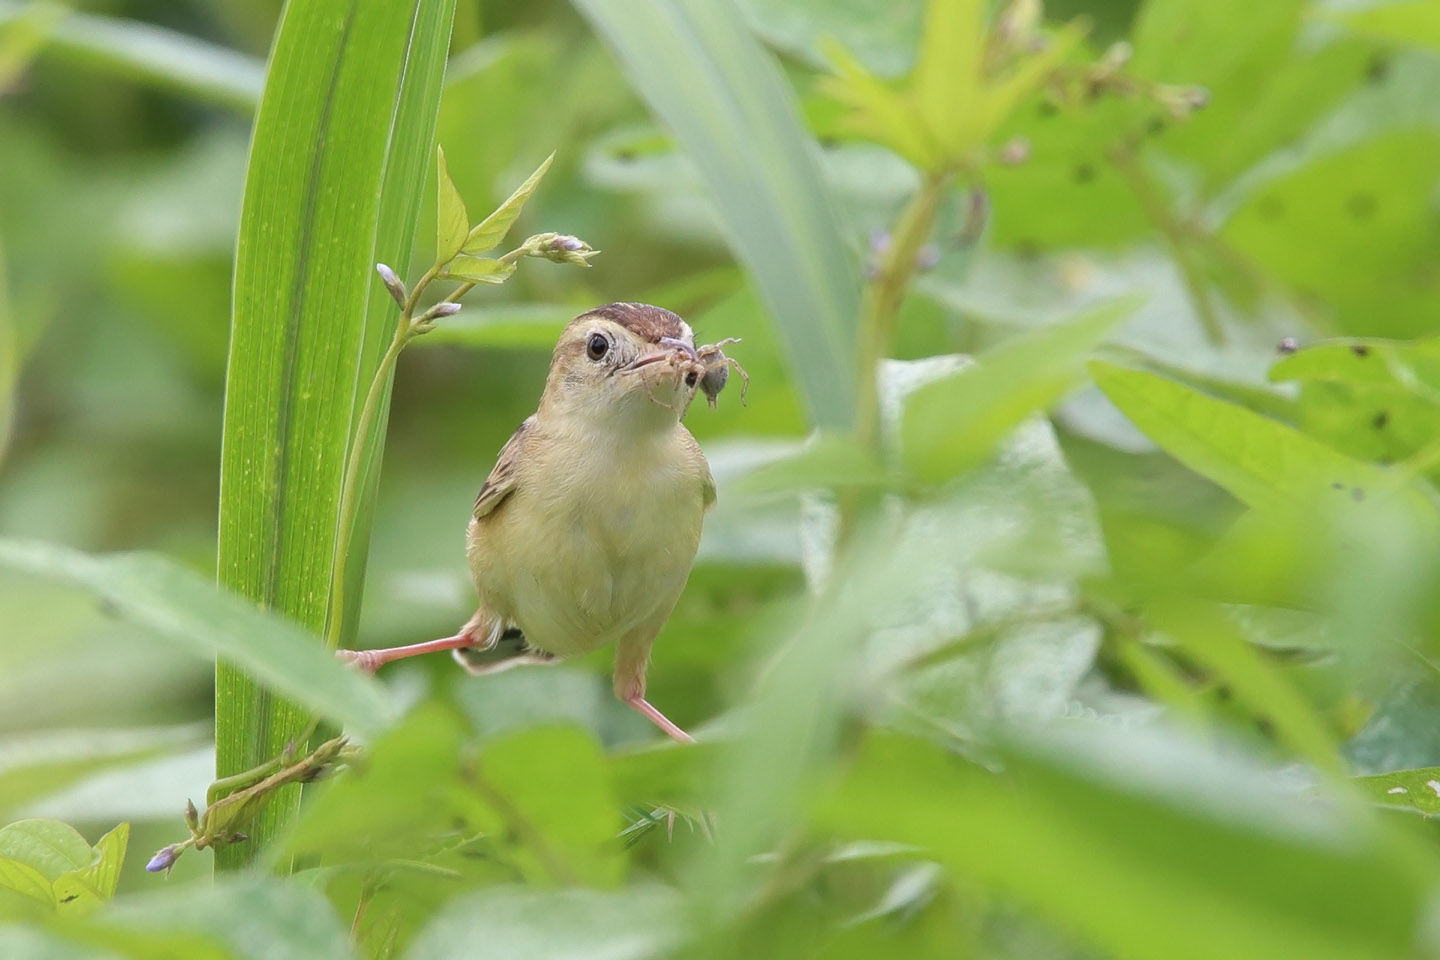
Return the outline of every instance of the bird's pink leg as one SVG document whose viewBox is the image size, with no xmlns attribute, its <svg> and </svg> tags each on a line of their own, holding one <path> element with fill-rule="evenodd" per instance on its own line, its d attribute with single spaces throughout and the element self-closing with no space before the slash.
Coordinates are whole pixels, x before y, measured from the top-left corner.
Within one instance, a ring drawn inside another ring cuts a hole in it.
<svg viewBox="0 0 1440 960">
<path fill-rule="evenodd" d="M 685 743 L 695 743 L 694 739 L 666 717 L 656 708 L 641 696 L 637 694 L 624 699 L 626 703 L 648 718 L 670 737 L 678 742 Z"/>
<path fill-rule="evenodd" d="M 336 654 L 342 661 L 355 664 L 359 668 L 369 673 L 373 673 L 381 666 L 391 661 L 433 652 L 460 648 L 475 645 L 475 636 L 470 631 L 463 631 L 457 635 L 409 645 L 369 650 L 337 650 Z"/>
</svg>

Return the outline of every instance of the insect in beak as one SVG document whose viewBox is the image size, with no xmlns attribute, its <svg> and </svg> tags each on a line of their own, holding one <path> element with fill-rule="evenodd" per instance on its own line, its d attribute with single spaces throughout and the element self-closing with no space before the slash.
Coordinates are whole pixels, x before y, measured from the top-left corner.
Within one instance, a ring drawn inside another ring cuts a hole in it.
<svg viewBox="0 0 1440 960">
<path fill-rule="evenodd" d="M 661 337 L 658 342 L 663 345 L 669 346 L 686 354 L 689 360 L 699 362 L 699 357 L 695 348 L 690 344 L 686 342 L 675 338 L 667 337 Z"/>
<path fill-rule="evenodd" d="M 623 368 L 625 372 L 633 372 L 655 363 L 669 361 L 678 366 L 680 362 L 686 365 L 700 362 L 698 354 L 693 346 L 677 338 L 663 337 L 657 343 L 672 349 L 665 351 L 658 351 L 644 355 Z"/>
</svg>

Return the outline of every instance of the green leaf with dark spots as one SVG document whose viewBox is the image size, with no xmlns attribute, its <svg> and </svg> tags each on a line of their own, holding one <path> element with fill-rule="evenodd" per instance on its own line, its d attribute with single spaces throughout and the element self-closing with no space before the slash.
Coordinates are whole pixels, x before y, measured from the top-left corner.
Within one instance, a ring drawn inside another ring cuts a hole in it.
<svg viewBox="0 0 1440 960">
<path fill-rule="evenodd" d="M 1397 771 L 1378 775 L 1356 778 L 1352 781 L 1363 794 L 1377 804 L 1411 810 L 1429 817 L 1440 816 L 1440 768 L 1427 768 Z"/>
</svg>

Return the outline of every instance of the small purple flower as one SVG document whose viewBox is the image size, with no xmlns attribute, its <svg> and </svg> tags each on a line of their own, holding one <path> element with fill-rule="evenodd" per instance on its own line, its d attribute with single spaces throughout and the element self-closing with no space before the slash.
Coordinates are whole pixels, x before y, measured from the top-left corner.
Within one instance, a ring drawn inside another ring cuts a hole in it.
<svg viewBox="0 0 1440 960">
<path fill-rule="evenodd" d="M 870 248 L 874 253 L 883 254 L 888 251 L 892 243 L 892 239 L 888 230 L 881 228 L 877 228 L 871 231 L 869 242 Z"/>
<path fill-rule="evenodd" d="M 550 246 L 552 250 L 578 251 L 585 247 L 585 243 L 576 237 L 568 235 L 559 235 L 550 241 Z"/>
<path fill-rule="evenodd" d="M 169 870 L 178 859 L 179 851 L 179 844 L 172 844 L 163 848 L 154 855 L 146 865 L 145 869 L 149 872 L 156 873 Z"/>
<path fill-rule="evenodd" d="M 1283 355 L 1291 354 L 1297 351 L 1299 347 L 1298 341 L 1293 337 L 1284 337 L 1277 345 L 1277 352 Z"/>
<path fill-rule="evenodd" d="M 930 270 L 939 263 L 941 255 L 938 245 L 933 244 L 927 244 L 921 248 L 916 257 L 915 265 L 918 270 L 923 271 Z"/>
<path fill-rule="evenodd" d="M 461 304 L 455 302 L 445 301 L 438 304 L 431 309 L 430 313 L 433 318 L 440 318 L 452 316 L 459 312 L 462 308 Z"/>
</svg>

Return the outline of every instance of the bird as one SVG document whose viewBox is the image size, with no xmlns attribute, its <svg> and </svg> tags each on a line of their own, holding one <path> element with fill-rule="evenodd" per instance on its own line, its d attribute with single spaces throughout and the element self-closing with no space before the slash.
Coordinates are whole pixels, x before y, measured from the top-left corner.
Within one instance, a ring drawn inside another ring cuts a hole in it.
<svg viewBox="0 0 1440 960">
<path fill-rule="evenodd" d="M 384 649 L 337 651 L 341 658 L 371 672 L 395 659 L 448 649 L 469 672 L 484 674 L 526 664 L 555 663 L 614 644 L 613 686 L 615 695 L 678 742 L 694 740 L 646 700 L 646 671 L 654 641 L 680 598 L 698 550 L 704 517 L 716 502 L 716 487 L 704 452 L 682 421 L 698 389 L 710 390 L 716 380 L 708 366 L 725 361 L 717 348 L 697 353 L 692 327 L 672 311 L 648 304 L 619 302 L 598 306 L 575 317 L 559 335 L 537 411 L 521 424 L 500 452 L 475 501 L 467 531 L 467 560 L 479 601 L 476 611 L 455 636 Z"/>
</svg>

